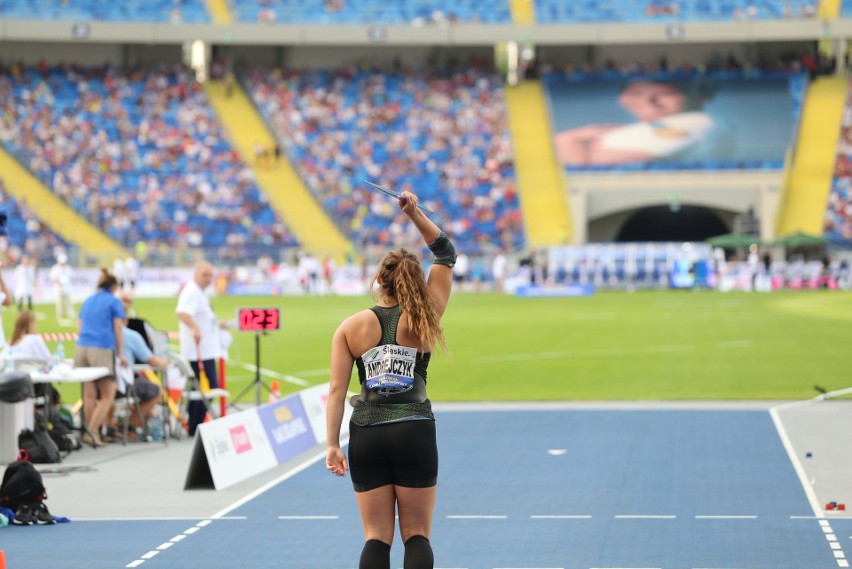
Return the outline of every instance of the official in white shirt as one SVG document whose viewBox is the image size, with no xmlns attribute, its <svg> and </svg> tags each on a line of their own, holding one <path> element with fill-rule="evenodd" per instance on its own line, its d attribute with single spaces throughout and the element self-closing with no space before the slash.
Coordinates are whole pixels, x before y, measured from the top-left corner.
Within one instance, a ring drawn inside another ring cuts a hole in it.
<svg viewBox="0 0 852 569">
<path fill-rule="evenodd" d="M 179 339 L 181 355 L 189 361 L 195 374 L 200 377 L 200 369 L 203 369 L 209 381 L 211 389 L 218 388 L 218 382 L 216 361 L 221 351 L 218 333 L 220 327 L 205 290 L 213 281 L 213 268 L 209 262 L 201 261 L 195 267 L 194 278 L 185 285 L 179 295 L 176 311 L 179 321 Z M 193 436 L 198 425 L 203 422 L 207 410 L 203 401 L 190 401 L 188 411 L 188 428 L 190 436 Z"/>
</svg>

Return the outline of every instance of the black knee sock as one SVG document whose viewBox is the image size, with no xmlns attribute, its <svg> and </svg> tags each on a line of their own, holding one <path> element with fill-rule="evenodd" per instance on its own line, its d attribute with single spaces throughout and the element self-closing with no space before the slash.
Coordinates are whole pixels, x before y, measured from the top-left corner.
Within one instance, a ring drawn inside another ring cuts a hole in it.
<svg viewBox="0 0 852 569">
<path fill-rule="evenodd" d="M 390 554 L 391 546 L 379 540 L 372 539 L 365 542 L 360 559 L 359 569 L 390 569 Z"/>
<path fill-rule="evenodd" d="M 421 535 L 411 536 L 405 543 L 404 569 L 433 569 L 434 563 L 434 559 L 430 541 L 425 537 Z"/>
</svg>

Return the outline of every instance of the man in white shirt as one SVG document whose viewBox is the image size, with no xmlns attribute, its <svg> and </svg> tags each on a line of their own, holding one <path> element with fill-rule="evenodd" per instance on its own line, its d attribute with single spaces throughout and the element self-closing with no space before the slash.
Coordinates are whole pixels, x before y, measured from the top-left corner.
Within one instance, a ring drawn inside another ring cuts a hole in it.
<svg viewBox="0 0 852 569">
<path fill-rule="evenodd" d="M 68 263 L 68 258 L 64 253 L 60 253 L 57 257 L 57 263 L 51 268 L 49 276 L 51 283 L 53 283 L 56 296 L 56 310 L 57 320 L 62 324 L 66 325 L 75 323 L 77 317 L 70 297 L 72 281 L 71 269 Z M 62 320 L 65 315 L 66 321 Z"/>
<path fill-rule="evenodd" d="M 188 360 L 198 378 L 202 368 L 209 381 L 211 389 L 218 387 L 216 361 L 220 354 L 220 350 L 217 319 L 205 290 L 213 281 L 213 268 L 209 262 L 201 261 L 196 265 L 193 279 L 185 284 L 179 295 L 176 311 L 179 321 L 179 338 L 181 355 Z M 203 401 L 190 401 L 188 411 L 188 428 L 190 436 L 193 436 L 198 425 L 203 422 L 207 410 Z"/>
</svg>

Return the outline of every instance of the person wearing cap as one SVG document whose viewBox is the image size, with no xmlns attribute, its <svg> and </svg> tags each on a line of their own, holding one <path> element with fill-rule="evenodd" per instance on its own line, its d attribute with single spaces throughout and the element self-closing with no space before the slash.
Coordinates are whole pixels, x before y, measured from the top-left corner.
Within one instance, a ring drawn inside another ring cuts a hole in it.
<svg viewBox="0 0 852 569">
<path fill-rule="evenodd" d="M 50 269 L 49 278 L 54 287 L 56 303 L 56 313 L 57 319 L 62 325 L 64 318 L 72 323 L 76 320 L 77 316 L 72 302 L 70 297 L 72 280 L 71 268 L 68 264 L 68 258 L 64 253 L 60 253 L 57 257 L 55 265 Z"/>
</svg>

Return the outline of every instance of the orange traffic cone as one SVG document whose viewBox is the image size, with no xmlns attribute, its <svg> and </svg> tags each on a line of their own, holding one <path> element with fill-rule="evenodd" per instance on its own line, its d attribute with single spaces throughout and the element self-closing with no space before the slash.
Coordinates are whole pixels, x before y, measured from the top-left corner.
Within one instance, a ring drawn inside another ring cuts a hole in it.
<svg viewBox="0 0 852 569">
<path fill-rule="evenodd" d="M 277 401 L 280 397 L 280 388 L 278 380 L 272 380 L 270 387 L 269 402 L 273 402 Z"/>
<path fill-rule="evenodd" d="M 0 550 L 0 569 L 6 569 L 5 556 L 4 551 Z"/>
<path fill-rule="evenodd" d="M 207 412 L 203 420 L 203 423 L 207 423 L 212 421 L 212 418 L 209 412 Z M 0 569 L 2 569 L 1 567 Z"/>
</svg>

